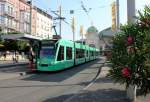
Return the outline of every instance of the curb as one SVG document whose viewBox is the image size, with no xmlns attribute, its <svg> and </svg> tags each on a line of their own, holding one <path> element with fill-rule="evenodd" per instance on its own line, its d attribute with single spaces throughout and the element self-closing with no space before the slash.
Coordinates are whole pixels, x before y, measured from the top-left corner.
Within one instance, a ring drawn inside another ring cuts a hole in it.
<svg viewBox="0 0 150 102">
<path fill-rule="evenodd" d="M 34 74 L 32 73 L 37 72 L 33 70 L 33 71 L 21 72 L 18 74 L 21 76 L 29 75 L 30 74 Z"/>
<path fill-rule="evenodd" d="M 7 67 L 13 67 L 18 66 L 16 67 L 21 66 L 25 66 L 29 64 L 30 63 L 19 63 L 21 64 L 17 63 L 19 64 L 12 64 L 4 65 L 0 65 L 0 68 L 7 68 L 5 67 L 9 68 Z"/>
</svg>

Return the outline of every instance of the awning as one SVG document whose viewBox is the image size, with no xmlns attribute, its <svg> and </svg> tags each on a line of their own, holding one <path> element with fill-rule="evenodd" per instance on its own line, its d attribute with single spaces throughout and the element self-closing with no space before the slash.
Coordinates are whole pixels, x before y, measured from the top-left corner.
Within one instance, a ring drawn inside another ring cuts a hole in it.
<svg viewBox="0 0 150 102">
<path fill-rule="evenodd" d="M 21 39 L 32 40 L 39 40 L 37 41 L 42 40 L 40 37 L 38 37 L 28 34 L 4 34 L 6 35 L 2 35 L 1 38 L 4 39 L 8 39 L 17 40 Z"/>
</svg>

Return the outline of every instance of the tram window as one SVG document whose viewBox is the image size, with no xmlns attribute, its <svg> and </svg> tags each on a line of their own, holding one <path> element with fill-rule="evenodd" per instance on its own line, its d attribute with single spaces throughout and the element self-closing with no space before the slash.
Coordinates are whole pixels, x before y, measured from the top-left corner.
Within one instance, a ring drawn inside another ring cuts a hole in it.
<svg viewBox="0 0 150 102">
<path fill-rule="evenodd" d="M 84 50 L 85 49 L 76 49 L 76 58 L 84 58 L 85 57 Z"/>
<path fill-rule="evenodd" d="M 72 48 L 70 47 L 66 47 L 66 58 L 67 60 L 71 60 L 72 58 Z"/>
<path fill-rule="evenodd" d="M 64 47 L 62 46 L 60 46 L 58 54 L 57 61 L 61 61 L 64 60 Z"/>
<path fill-rule="evenodd" d="M 90 51 L 90 56 L 92 56 L 92 51 Z"/>
<path fill-rule="evenodd" d="M 76 49 L 76 58 L 80 58 L 80 49 Z"/>
<path fill-rule="evenodd" d="M 92 56 L 94 56 L 94 51 L 92 51 Z"/>
<path fill-rule="evenodd" d="M 85 50 L 83 49 L 81 49 L 81 58 L 84 58 L 85 57 L 85 53 L 84 55 Z"/>
<path fill-rule="evenodd" d="M 88 50 L 86 50 L 86 57 L 88 57 Z"/>
<path fill-rule="evenodd" d="M 93 56 L 93 51 L 90 51 L 90 56 Z"/>
</svg>

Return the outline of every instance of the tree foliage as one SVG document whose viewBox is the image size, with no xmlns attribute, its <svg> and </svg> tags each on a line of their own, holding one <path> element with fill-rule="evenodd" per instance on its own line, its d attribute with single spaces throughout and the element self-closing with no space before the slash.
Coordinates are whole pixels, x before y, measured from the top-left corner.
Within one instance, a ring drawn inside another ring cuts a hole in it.
<svg viewBox="0 0 150 102">
<path fill-rule="evenodd" d="M 115 35 L 115 36 L 113 39 L 113 43 L 112 56 L 110 60 L 111 60 L 112 64 L 112 68 L 110 71 L 108 76 L 114 79 L 116 81 L 114 82 L 119 82 L 126 85 L 127 88 L 130 85 L 137 85 L 141 94 L 145 95 L 150 92 L 150 7 L 146 6 L 145 7 L 144 12 L 139 12 L 139 19 L 137 23 L 133 24 L 124 25 L 121 27 L 121 31 Z"/>
</svg>

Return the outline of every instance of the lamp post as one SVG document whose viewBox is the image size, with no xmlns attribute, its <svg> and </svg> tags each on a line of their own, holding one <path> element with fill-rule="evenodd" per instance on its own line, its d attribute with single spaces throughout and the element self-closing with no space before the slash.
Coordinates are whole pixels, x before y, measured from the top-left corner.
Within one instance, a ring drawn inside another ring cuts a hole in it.
<svg viewBox="0 0 150 102">
<path fill-rule="evenodd" d="M 74 65 L 75 63 L 76 54 L 75 43 L 75 20 L 73 16 L 72 21 L 72 23 L 71 28 L 72 26 L 73 39 L 74 51 Z"/>
<path fill-rule="evenodd" d="M 62 9 L 60 4 L 59 9 L 59 13 L 60 19 L 59 23 L 60 29 L 59 27 L 60 37 L 61 35 L 61 19 L 62 21 L 61 13 L 61 9 Z"/>
<path fill-rule="evenodd" d="M 120 26 L 119 13 L 119 0 L 116 0 L 116 6 L 117 14 L 116 12 L 117 19 L 116 23 L 117 21 L 117 30 L 119 30 Z"/>
<path fill-rule="evenodd" d="M 134 19 L 135 15 L 135 0 L 127 0 L 127 19 L 128 23 L 135 23 L 135 17 Z"/>
<path fill-rule="evenodd" d="M 30 35 L 32 35 L 32 0 L 30 0 Z"/>
<path fill-rule="evenodd" d="M 135 23 L 135 0 L 127 0 L 127 20 L 128 24 L 133 23 Z M 133 101 L 134 102 L 136 102 L 136 94 L 137 86 L 135 85 L 129 85 L 129 87 L 127 89 L 127 97 Z"/>
</svg>

